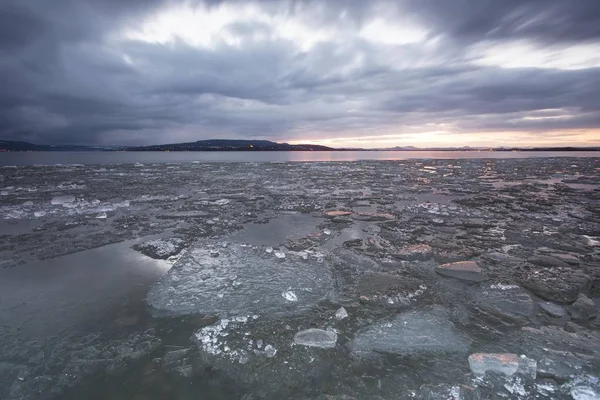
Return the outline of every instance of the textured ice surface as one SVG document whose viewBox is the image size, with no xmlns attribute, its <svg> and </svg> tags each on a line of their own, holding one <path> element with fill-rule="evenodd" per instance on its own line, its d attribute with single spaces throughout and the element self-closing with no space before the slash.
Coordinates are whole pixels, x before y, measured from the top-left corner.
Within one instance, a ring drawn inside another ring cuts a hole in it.
<svg viewBox="0 0 600 400">
<path fill-rule="evenodd" d="M 493 285 L 488 289 L 483 289 L 475 295 L 478 305 L 478 307 L 488 313 L 504 318 L 514 320 L 527 318 L 533 314 L 534 310 L 534 304 L 530 295 L 518 286 L 514 285 L 508 287 L 499 288 L 498 285 Z"/>
<path fill-rule="evenodd" d="M 471 341 L 458 332 L 452 323 L 446 319 L 442 312 L 432 311 L 425 311 L 421 312 L 409 312 L 398 315 L 391 320 L 381 321 L 358 332 L 349 346 L 354 353 L 377 352 L 397 354 L 401 355 L 419 353 L 448 352 L 467 352 Z"/>
<path fill-rule="evenodd" d="M 329 262 L 318 263 L 289 257 L 284 260 L 277 259 L 256 248 L 234 244 L 219 249 L 218 257 L 211 255 L 212 244 L 202 242 L 183 256 L 174 266 L 151 290 L 148 295 L 148 302 L 155 310 L 173 314 L 217 314 L 225 312 L 232 315 L 290 312 L 306 309 L 326 297 L 332 287 Z"/>
<path fill-rule="evenodd" d="M 295 334 L 294 339 L 295 344 L 309 347 L 326 348 L 335 348 L 337 341 L 337 334 L 332 331 L 328 331 L 320 329 L 306 329 Z"/>
</svg>

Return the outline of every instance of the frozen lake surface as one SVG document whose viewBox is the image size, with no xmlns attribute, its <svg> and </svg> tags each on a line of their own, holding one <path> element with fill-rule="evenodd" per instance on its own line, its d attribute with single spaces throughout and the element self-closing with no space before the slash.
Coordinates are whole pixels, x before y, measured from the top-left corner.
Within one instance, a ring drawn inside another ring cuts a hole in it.
<svg viewBox="0 0 600 400">
<path fill-rule="evenodd" d="M 136 153 L 133 161 L 128 153 L 15 153 L 11 166 L 0 167 L 0 399 L 298 399 L 325 400 L 374 399 L 600 399 L 600 164 L 597 157 L 521 158 L 476 158 L 293 162 L 278 157 L 303 156 L 325 157 L 325 153 L 230 153 L 232 163 L 210 162 L 215 153 Z M 242 162 L 234 157 L 266 157 L 278 162 Z M 468 153 L 474 156 L 494 156 L 500 153 Z"/>
</svg>

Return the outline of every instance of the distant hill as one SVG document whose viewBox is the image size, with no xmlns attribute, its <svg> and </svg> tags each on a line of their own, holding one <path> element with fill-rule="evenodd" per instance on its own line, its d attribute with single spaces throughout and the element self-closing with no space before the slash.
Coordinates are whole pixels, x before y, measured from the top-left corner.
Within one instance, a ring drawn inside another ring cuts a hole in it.
<svg viewBox="0 0 600 400">
<path fill-rule="evenodd" d="M 502 151 L 600 151 L 600 147 L 556 147 L 522 148 L 503 147 L 491 149 L 487 148 L 478 148 L 466 146 L 462 147 L 440 147 L 420 148 L 412 146 L 400 146 L 389 148 L 366 149 L 356 148 L 333 148 L 325 146 L 309 144 L 296 144 L 280 143 L 264 140 L 245 140 L 211 139 L 193 142 L 143 146 L 95 146 L 73 145 L 44 145 L 34 144 L 22 141 L 14 141 L 0 140 L 0 152 L 13 151 L 359 151 L 363 150 L 374 151 Z"/>
<path fill-rule="evenodd" d="M 204 140 L 193 142 L 158 145 L 130 147 L 125 148 L 126 151 L 333 151 L 337 149 L 324 146 L 308 144 L 300 144 L 294 145 L 263 140 L 239 140 L 217 139 Z"/>
<path fill-rule="evenodd" d="M 14 141 L 0 140 L 0 151 L 102 151 L 119 149 L 118 147 L 112 146 L 95 146 L 73 145 L 42 145 L 21 141 Z"/>
</svg>

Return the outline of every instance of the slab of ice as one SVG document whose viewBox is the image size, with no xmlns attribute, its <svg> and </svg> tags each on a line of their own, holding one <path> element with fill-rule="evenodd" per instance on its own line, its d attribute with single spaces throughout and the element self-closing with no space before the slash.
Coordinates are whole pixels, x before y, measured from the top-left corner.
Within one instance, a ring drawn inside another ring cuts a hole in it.
<svg viewBox="0 0 600 400">
<path fill-rule="evenodd" d="M 264 351 L 266 356 L 270 358 L 274 357 L 276 355 L 277 351 L 272 345 L 266 345 Z"/>
<path fill-rule="evenodd" d="M 435 311 L 411 312 L 400 314 L 390 320 L 383 320 L 358 332 L 349 345 L 352 352 L 359 353 L 379 352 L 403 355 L 419 353 L 452 352 L 468 352 L 471 340 L 462 335 L 446 317 L 444 313 Z"/>
<path fill-rule="evenodd" d="M 295 312 L 307 309 L 326 297 L 332 289 L 331 266 L 328 262 L 307 265 L 305 261 L 291 257 L 284 263 L 265 254 L 261 249 L 232 244 L 226 247 L 219 246 L 219 257 L 212 257 L 210 251 L 217 243 L 200 242 L 196 247 L 189 250 L 157 284 L 152 287 L 146 299 L 155 311 L 171 314 L 216 314 L 225 312 L 229 315 L 266 314 Z"/>
<path fill-rule="evenodd" d="M 520 357 L 515 354 L 505 353 L 476 353 L 469 356 L 468 360 L 471 371 L 476 375 L 482 376 L 489 372 L 495 372 L 510 376 L 517 374 L 533 379 L 536 377 L 537 363 L 536 361 L 523 355 Z"/>
<path fill-rule="evenodd" d="M 515 320 L 524 320 L 534 314 L 534 304 L 530 295 L 518 286 L 514 285 L 506 285 L 502 287 L 498 285 L 491 285 L 489 289 L 484 288 L 477 293 L 475 297 L 479 307 L 486 312 L 506 319 Z"/>
<path fill-rule="evenodd" d="M 337 334 L 332 331 L 328 331 L 320 329 L 308 329 L 301 331 L 297 332 L 294 337 L 294 342 L 295 344 L 304 346 L 322 348 L 326 349 L 335 347 L 337 342 Z"/>
<path fill-rule="evenodd" d="M 57 196 L 53 198 L 52 197 L 51 204 L 54 205 L 62 205 L 71 203 L 75 202 L 75 197 L 72 195 L 65 195 L 63 196 Z"/>
</svg>

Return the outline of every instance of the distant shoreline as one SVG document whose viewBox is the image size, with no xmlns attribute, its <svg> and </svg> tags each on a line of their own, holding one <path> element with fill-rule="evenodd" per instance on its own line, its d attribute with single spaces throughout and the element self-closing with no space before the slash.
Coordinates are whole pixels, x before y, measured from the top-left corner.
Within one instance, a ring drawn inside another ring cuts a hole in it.
<svg viewBox="0 0 600 400">
<path fill-rule="evenodd" d="M 338 149 L 316 150 L 300 150 L 291 149 L 287 150 L 253 149 L 210 149 L 188 150 L 144 150 L 122 149 L 117 150 L 109 149 L 51 149 L 29 150 L 14 150 L 0 149 L 0 153 L 37 152 L 129 152 L 133 153 L 144 152 L 154 152 L 158 153 L 165 152 L 256 152 L 351 152 L 356 151 L 379 152 L 482 152 L 480 153 L 489 152 L 579 152 L 583 151 L 588 152 L 600 152 L 600 148 L 536 148 L 530 149 L 526 148 L 510 149 L 492 149 L 488 150 L 470 149 L 369 149 Z"/>
<path fill-rule="evenodd" d="M 46 145 L 17 141 L 0 140 L 0 152 L 70 152 L 77 151 L 100 152 L 120 152 L 124 151 L 135 152 L 283 152 L 339 152 L 360 151 L 379 152 L 383 151 L 392 152 L 430 152 L 434 151 L 455 152 L 520 152 L 525 151 L 529 152 L 546 151 L 556 152 L 589 151 L 600 151 L 600 146 L 577 147 L 569 146 L 543 147 L 499 147 L 493 148 L 465 146 L 461 147 L 439 147 L 419 148 L 412 146 L 398 146 L 387 148 L 335 148 L 321 145 L 309 144 L 295 144 L 281 143 L 264 140 L 209 139 L 192 142 L 142 146 L 130 146 L 66 145 L 62 144 L 54 145 Z"/>
</svg>

